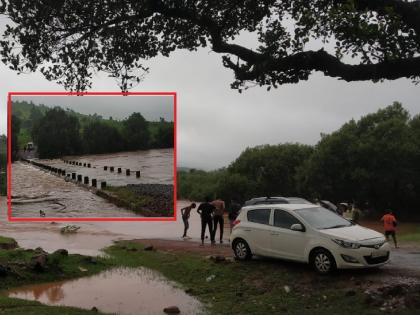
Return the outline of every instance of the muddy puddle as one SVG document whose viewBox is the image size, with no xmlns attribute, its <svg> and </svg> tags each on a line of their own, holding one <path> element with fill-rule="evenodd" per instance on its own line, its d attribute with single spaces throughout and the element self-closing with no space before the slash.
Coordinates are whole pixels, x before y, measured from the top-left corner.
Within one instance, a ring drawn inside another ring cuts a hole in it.
<svg viewBox="0 0 420 315">
<path fill-rule="evenodd" d="M 95 307 L 100 311 L 107 313 L 126 315 L 147 314 L 151 315 L 158 314 L 164 314 L 163 309 L 169 306 L 178 306 L 182 314 L 204 314 L 204 308 L 200 302 L 187 294 L 180 288 L 155 271 L 145 268 L 116 268 L 93 276 L 72 280 L 25 286 L 5 292 L 7 296 L 29 300 L 35 300 L 45 304 L 71 306 L 87 309 Z"/>
</svg>

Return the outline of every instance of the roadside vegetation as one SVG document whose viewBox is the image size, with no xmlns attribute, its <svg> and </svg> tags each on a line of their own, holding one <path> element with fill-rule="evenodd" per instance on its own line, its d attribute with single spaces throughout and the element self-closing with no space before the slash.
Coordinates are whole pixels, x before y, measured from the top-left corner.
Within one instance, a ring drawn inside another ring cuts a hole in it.
<svg viewBox="0 0 420 315">
<path fill-rule="evenodd" d="M 310 200 L 319 199 L 326 199 L 335 203 L 342 202 L 356 202 L 365 214 L 377 217 L 390 207 L 397 215 L 398 219 L 420 219 L 419 205 L 420 201 L 420 130 L 420 115 L 411 117 L 399 102 L 376 112 L 346 123 L 338 130 L 329 134 L 322 134 L 319 142 L 314 146 L 291 143 L 275 145 L 263 145 L 246 149 L 228 167 L 209 172 L 191 169 L 178 171 L 178 199 L 203 200 L 205 196 L 220 197 L 228 202 L 233 199 L 242 202 L 255 196 L 300 196 Z"/>
<path fill-rule="evenodd" d="M 369 281 L 364 281 L 367 273 L 354 271 L 350 273 L 343 271 L 327 277 L 315 274 L 307 265 L 292 263 L 271 259 L 255 259 L 248 262 L 239 262 L 229 259 L 217 261 L 196 253 L 169 252 L 156 250 L 144 250 L 148 245 L 133 241 L 121 241 L 103 250 L 109 255 L 105 258 L 95 258 L 78 255 L 70 255 L 60 250 L 49 255 L 39 248 L 35 250 L 13 249 L 0 249 L 0 313 L 13 314 L 92 314 L 94 312 L 64 307 L 51 307 L 35 302 L 5 297 L 1 292 L 21 285 L 62 280 L 92 275 L 112 267 L 144 267 L 156 270 L 169 279 L 180 284 L 187 293 L 199 299 L 204 305 L 210 314 L 323 314 L 383 314 L 380 305 L 372 303 L 367 299 L 365 291 Z M 394 314 L 414 314 L 412 303 L 392 309 Z M 381 276 L 381 271 L 369 272 Z M 46 256 L 45 262 L 38 257 Z"/>
<path fill-rule="evenodd" d="M 9 289 L 27 284 L 42 283 L 92 275 L 113 266 L 113 261 L 102 258 L 93 258 L 80 255 L 70 255 L 65 251 L 60 251 L 50 254 L 45 253 L 42 249 L 28 250 L 13 247 L 6 250 L 0 246 L 0 314 L 16 315 L 41 314 L 49 314 L 53 315 L 58 314 L 78 315 L 99 314 L 96 312 L 69 307 L 59 307 L 47 306 L 35 301 L 28 301 L 5 297 L 1 292 Z M 16 242 L 11 238 L 0 237 L 0 244 L 15 244 Z"/>
<path fill-rule="evenodd" d="M 23 101 L 15 101 L 12 106 L 12 134 L 16 135 L 12 140 L 12 148 L 14 159 L 18 150 L 22 150 L 27 142 L 33 142 L 37 145 L 39 158 L 53 158 L 65 155 L 95 154 L 158 148 L 172 148 L 174 143 L 173 122 L 166 121 L 162 118 L 158 121 L 148 121 L 139 113 L 134 113 L 124 120 L 118 120 L 111 117 L 105 118 L 97 114 L 89 115 L 81 114 L 69 109 L 65 110 L 59 107 L 50 108 L 44 105 L 37 105 Z"/>
<path fill-rule="evenodd" d="M 103 190 L 97 190 L 98 195 L 107 199 L 118 206 L 131 210 L 140 215 L 148 217 L 163 216 L 165 217 L 172 216 L 174 212 L 174 205 L 172 189 L 173 189 L 171 185 L 166 185 L 172 188 L 170 191 L 162 193 L 156 192 L 152 194 L 145 194 L 136 190 L 133 186 L 120 186 L 122 187 L 106 186 Z"/>
</svg>

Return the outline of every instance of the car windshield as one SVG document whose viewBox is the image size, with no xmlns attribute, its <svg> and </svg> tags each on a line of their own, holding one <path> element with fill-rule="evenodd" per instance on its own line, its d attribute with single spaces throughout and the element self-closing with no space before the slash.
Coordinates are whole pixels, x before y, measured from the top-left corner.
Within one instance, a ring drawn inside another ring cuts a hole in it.
<svg viewBox="0 0 420 315">
<path fill-rule="evenodd" d="M 334 228 L 347 227 L 352 225 L 352 223 L 340 216 L 324 208 L 320 207 L 315 207 L 313 208 L 309 208 L 296 210 L 296 214 L 297 213 L 310 225 L 316 229 L 330 229 Z"/>
</svg>

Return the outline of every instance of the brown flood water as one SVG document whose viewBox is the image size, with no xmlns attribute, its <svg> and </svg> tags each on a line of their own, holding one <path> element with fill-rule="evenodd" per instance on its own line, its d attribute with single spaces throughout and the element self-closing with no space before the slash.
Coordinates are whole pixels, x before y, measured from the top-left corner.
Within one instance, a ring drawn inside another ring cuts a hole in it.
<svg viewBox="0 0 420 315">
<path fill-rule="evenodd" d="M 127 239 L 170 239 L 181 240 L 181 236 L 183 232 L 183 225 L 180 209 L 190 204 L 190 201 L 180 200 L 177 201 L 177 221 L 173 222 L 71 222 L 52 224 L 48 222 L 7 222 L 7 210 L 5 197 L 0 197 L 0 235 L 14 237 L 22 248 L 32 248 L 41 247 L 48 252 L 52 252 L 63 247 L 71 253 L 76 253 L 88 255 L 101 255 L 100 249 L 105 247 L 111 245 L 114 240 Z M 190 228 L 187 234 L 192 237 L 191 241 L 198 241 L 200 236 L 201 223 L 200 218 L 196 211 L 192 211 L 190 219 Z M 60 228 L 68 224 L 75 224 L 81 227 L 77 233 L 71 234 L 60 234 Z M 225 241 L 229 236 L 229 230 L 225 227 Z"/>
<path fill-rule="evenodd" d="M 65 181 L 63 177 L 54 176 L 49 172 L 38 168 L 26 163 L 17 162 L 12 164 L 12 217 L 38 217 L 40 210 L 44 211 L 47 217 L 131 217 L 140 216 L 131 211 L 118 207 L 89 191 L 69 181 Z M 60 160 L 38 160 L 43 163 L 61 169 L 65 169 L 67 173 L 75 173 L 83 177 L 88 176 L 90 185 L 92 177 L 96 179 L 99 186 L 102 180 L 113 186 L 120 186 L 130 184 L 173 184 L 173 149 L 158 149 L 145 151 L 125 152 L 110 154 L 66 157 L 68 160 L 91 164 L 91 168 L 67 164 Z M 141 177 L 137 178 L 134 174 L 136 170 L 141 170 Z M 126 176 L 125 169 L 131 169 L 131 176 Z M 117 168 L 122 168 L 122 174 L 117 172 Z M 114 172 L 109 171 L 110 166 L 114 167 Z M 104 170 L 103 166 L 108 166 L 108 171 Z"/>
<path fill-rule="evenodd" d="M 116 268 L 93 276 L 72 280 L 24 286 L 5 292 L 10 297 L 19 298 L 29 300 L 35 300 L 48 305 L 59 305 L 72 306 L 87 309 L 94 307 L 103 312 L 125 315 L 148 314 L 162 314 L 165 307 L 174 305 L 178 306 L 182 314 L 204 314 L 204 308 L 200 302 L 187 294 L 173 283 L 167 280 L 157 272 L 144 268 Z"/>
</svg>

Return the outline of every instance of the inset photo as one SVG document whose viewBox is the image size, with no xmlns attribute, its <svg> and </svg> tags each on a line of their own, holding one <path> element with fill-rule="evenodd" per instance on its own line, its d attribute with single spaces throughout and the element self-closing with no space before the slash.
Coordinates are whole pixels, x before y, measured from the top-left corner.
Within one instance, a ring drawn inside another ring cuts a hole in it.
<svg viewBox="0 0 420 315">
<path fill-rule="evenodd" d="M 175 92 L 161 93 L 67 93 L 9 93 L 9 130 L 9 179 L 8 196 L 10 221 L 35 220 L 78 221 L 89 220 L 128 220 L 175 220 L 176 140 L 176 96 Z"/>
</svg>

